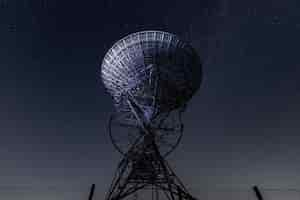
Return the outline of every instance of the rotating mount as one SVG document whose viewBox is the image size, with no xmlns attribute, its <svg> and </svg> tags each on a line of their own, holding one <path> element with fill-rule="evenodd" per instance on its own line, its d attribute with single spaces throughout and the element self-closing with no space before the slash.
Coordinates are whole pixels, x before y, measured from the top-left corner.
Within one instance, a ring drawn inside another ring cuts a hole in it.
<svg viewBox="0 0 300 200">
<path fill-rule="evenodd" d="M 152 91 L 149 96 L 133 95 L 129 90 L 124 97 L 126 104 L 124 107 L 128 109 L 123 112 L 118 112 L 110 117 L 109 124 L 109 133 L 111 141 L 117 151 L 124 155 L 126 154 L 137 138 L 144 134 L 149 130 L 154 134 L 155 143 L 163 157 L 165 157 L 172 153 L 179 144 L 182 138 L 184 126 L 182 120 L 182 114 L 185 109 L 185 105 L 181 106 L 180 108 L 162 113 L 158 112 L 159 108 L 157 103 L 159 100 L 158 98 L 161 88 L 159 84 L 160 78 L 157 66 L 151 66 L 151 74 L 154 76 L 149 76 L 149 80 L 143 83 L 145 88 L 151 88 Z"/>
<path fill-rule="evenodd" d="M 148 128 L 154 133 L 155 141 L 163 157 L 167 156 L 174 151 L 179 144 L 182 138 L 184 126 L 182 120 L 182 111 L 177 110 L 165 114 L 158 117 L 149 124 L 148 123 Z M 111 141 L 114 146 L 118 152 L 125 156 L 129 149 L 134 143 L 137 139 L 145 133 L 142 127 L 135 121 L 129 121 L 128 118 L 129 117 L 127 113 L 122 113 L 120 114 L 115 114 L 110 117 L 109 124 L 109 133 Z"/>
</svg>

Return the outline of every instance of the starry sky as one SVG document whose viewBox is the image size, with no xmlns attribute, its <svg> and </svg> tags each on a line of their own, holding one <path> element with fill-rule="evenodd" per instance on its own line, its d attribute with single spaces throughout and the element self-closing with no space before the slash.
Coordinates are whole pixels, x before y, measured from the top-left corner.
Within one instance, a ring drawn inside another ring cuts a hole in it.
<svg viewBox="0 0 300 200">
<path fill-rule="evenodd" d="M 132 0 L 128 1 L 112 0 L 69 1 L 65 0 L 0 0 L 0 199 L 51 200 L 86 199 L 91 184 L 96 183 L 96 197 L 102 200 L 111 181 L 113 173 L 121 157 L 114 149 L 110 142 L 107 132 L 107 121 L 114 108 L 110 97 L 105 91 L 101 81 L 97 76 L 102 58 L 111 45 L 123 36 L 136 31 L 151 29 L 163 30 L 178 34 L 182 38 L 191 42 L 202 58 L 204 77 L 202 87 L 190 102 L 184 117 L 185 127 L 185 135 L 179 147 L 168 159 L 178 175 L 194 195 L 202 199 L 211 199 L 223 197 L 252 199 L 249 188 L 256 183 L 267 191 L 277 191 L 276 197 L 283 199 L 295 199 L 300 197 L 300 56 L 300 0 L 249 0 L 245 1 L 233 0 L 198 0 L 184 1 L 180 0 L 150 1 Z"/>
</svg>

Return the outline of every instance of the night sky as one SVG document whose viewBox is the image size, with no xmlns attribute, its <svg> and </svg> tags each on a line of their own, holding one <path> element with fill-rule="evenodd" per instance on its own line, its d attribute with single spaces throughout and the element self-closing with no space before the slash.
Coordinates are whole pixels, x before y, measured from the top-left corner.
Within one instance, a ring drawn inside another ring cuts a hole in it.
<svg viewBox="0 0 300 200">
<path fill-rule="evenodd" d="M 0 199 L 11 200 L 65 200 L 69 199 L 78 200 L 87 198 L 89 188 L 92 183 L 96 183 L 96 196 L 102 200 L 111 182 L 114 171 L 121 156 L 114 149 L 110 142 L 106 129 L 109 116 L 114 110 L 113 103 L 97 76 L 103 56 L 113 43 L 125 35 L 137 31 L 151 29 L 163 30 L 175 33 L 184 39 L 190 41 L 197 50 L 203 62 L 204 81 L 201 88 L 190 102 L 184 117 L 185 125 L 185 135 L 178 149 L 168 158 L 178 175 L 194 195 L 204 200 L 218 198 L 225 193 L 235 199 L 251 199 L 249 190 L 254 183 L 268 190 L 281 190 L 281 199 L 293 199 L 286 189 L 300 189 L 300 13 L 300 0 L 195 0 L 191 1 L 175 0 L 146 1 L 138 0 L 93 0 L 87 1 L 39 0 L 0 0 L 0 178 Z"/>
</svg>

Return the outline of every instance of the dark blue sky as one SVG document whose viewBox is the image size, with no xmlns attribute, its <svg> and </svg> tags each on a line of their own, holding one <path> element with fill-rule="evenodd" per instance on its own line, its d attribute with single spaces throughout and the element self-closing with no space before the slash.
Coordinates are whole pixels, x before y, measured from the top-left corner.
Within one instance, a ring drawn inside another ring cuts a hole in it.
<svg viewBox="0 0 300 200">
<path fill-rule="evenodd" d="M 128 1 L 106 0 L 76 1 L 48 0 L 32 1 L 0 0 L 0 86 L 1 91 L 0 108 L 0 199 L 16 200 L 25 197 L 32 200 L 39 199 L 84 199 L 90 184 L 96 183 L 97 189 L 96 193 L 100 200 L 109 185 L 120 155 L 113 149 L 106 131 L 106 126 L 109 115 L 114 110 L 111 99 L 104 89 L 96 72 L 105 53 L 114 42 L 129 33 L 147 29 L 158 29 L 173 32 L 190 41 L 203 59 L 204 81 L 201 89 L 194 97 L 185 115 L 186 129 L 182 143 L 169 159 L 178 174 L 195 195 L 205 199 L 205 191 L 227 188 L 234 191 L 247 190 L 255 183 L 266 188 L 300 188 L 300 132 L 300 2 L 296 0 L 253 0 L 249 1 L 227 0 L 183 1 L 178 0 L 154 1 Z"/>
</svg>

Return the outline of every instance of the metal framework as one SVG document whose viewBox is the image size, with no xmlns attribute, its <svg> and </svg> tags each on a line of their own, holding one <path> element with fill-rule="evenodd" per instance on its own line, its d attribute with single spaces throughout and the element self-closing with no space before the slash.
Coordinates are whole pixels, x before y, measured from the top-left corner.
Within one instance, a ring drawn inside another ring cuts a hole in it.
<svg viewBox="0 0 300 200">
<path fill-rule="evenodd" d="M 201 63 L 194 49 L 186 43 L 179 40 L 176 35 L 160 31 L 145 31 L 132 34 L 118 41 L 108 52 L 104 58 L 101 71 L 104 84 L 114 100 L 118 112 L 109 119 L 109 132 L 112 143 L 123 156 L 118 166 L 111 186 L 104 200 L 165 200 L 196 200 L 189 193 L 183 184 L 173 171 L 165 158 L 178 146 L 182 137 L 183 129 L 182 114 L 185 110 L 186 104 L 200 86 L 201 80 Z"/>
<path fill-rule="evenodd" d="M 129 103 L 133 113 L 134 113 L 140 124 L 140 132 L 138 136 L 119 164 L 116 173 L 109 191 L 105 199 L 106 200 L 137 199 L 145 199 L 138 196 L 138 192 L 142 190 L 151 190 L 151 196 L 148 196 L 148 199 L 157 200 L 161 199 L 174 200 L 197 200 L 190 195 L 183 184 L 173 171 L 168 163 L 159 151 L 159 147 L 157 144 L 157 136 L 153 129 L 145 123 L 145 118 L 137 112 L 137 105 L 133 103 Z"/>
<path fill-rule="evenodd" d="M 104 84 L 108 91 L 112 96 L 116 107 L 119 112 L 126 112 L 130 114 L 131 110 L 128 105 L 127 100 L 129 95 L 133 96 L 143 108 L 149 120 L 159 113 L 167 112 L 180 107 L 187 102 L 200 87 L 201 79 L 201 65 L 200 60 L 195 50 L 188 44 L 182 41 L 175 35 L 170 33 L 159 31 L 145 31 L 136 33 L 129 35 L 115 43 L 105 56 L 101 68 L 101 76 Z M 154 106 L 149 103 L 153 103 L 153 98 L 156 98 L 155 106 L 158 110 L 153 110 Z M 159 79 L 158 83 L 155 79 Z"/>
</svg>

